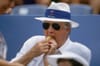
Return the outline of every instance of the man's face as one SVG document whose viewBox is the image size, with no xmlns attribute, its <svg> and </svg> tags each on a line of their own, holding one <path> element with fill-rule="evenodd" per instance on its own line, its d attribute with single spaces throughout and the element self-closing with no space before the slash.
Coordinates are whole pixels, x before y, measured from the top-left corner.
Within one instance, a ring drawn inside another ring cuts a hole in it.
<svg viewBox="0 0 100 66">
<path fill-rule="evenodd" d="M 8 9 L 10 4 L 9 0 L 0 0 L 0 14 L 4 14 L 7 9 Z"/>
<path fill-rule="evenodd" d="M 54 38 L 58 43 L 61 42 L 63 43 L 66 39 L 67 38 L 70 31 L 69 27 L 66 26 L 64 22 L 55 22 L 46 21 L 43 23 L 44 33 L 45 36 L 50 36 Z"/>
</svg>

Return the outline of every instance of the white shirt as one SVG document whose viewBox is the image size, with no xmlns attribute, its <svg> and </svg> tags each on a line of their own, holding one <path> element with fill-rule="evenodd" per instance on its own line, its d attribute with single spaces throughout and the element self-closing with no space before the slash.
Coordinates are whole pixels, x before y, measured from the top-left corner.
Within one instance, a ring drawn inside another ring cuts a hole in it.
<svg viewBox="0 0 100 66">
<path fill-rule="evenodd" d="M 11 60 L 13 61 L 10 62 L 12 62 L 20 58 L 33 47 L 36 43 L 41 41 L 45 39 L 45 36 L 37 35 L 38 36 L 34 36 L 28 39 L 24 44 L 21 49 L 17 54 L 15 58 Z M 44 66 L 43 61 L 43 55 L 42 55 L 40 56 L 39 56 L 33 59 L 32 60 L 28 65 L 29 66 Z M 67 46 L 71 46 L 77 44 L 78 44 L 80 43 L 74 42 L 73 42 L 68 38 L 64 44 L 63 43 L 63 47 L 62 45 L 58 50 L 62 53 L 66 51 L 67 50 Z M 81 45 L 82 44 L 80 44 L 80 45 Z"/>
</svg>

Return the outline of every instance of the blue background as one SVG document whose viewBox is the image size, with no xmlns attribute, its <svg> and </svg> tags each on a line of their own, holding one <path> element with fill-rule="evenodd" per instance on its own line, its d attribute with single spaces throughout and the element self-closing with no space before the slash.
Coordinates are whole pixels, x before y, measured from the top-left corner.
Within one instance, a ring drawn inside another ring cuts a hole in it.
<svg viewBox="0 0 100 66">
<path fill-rule="evenodd" d="M 35 21 L 33 16 L 0 16 L 0 32 L 2 32 L 3 33 L 7 43 L 8 47 L 7 60 L 11 60 L 14 56 L 15 57 L 16 54 L 20 49 L 23 44 L 28 38 L 32 36 L 37 35 L 43 34 L 42 29 L 41 22 L 40 22 L 36 20 Z M 99 66 L 100 64 L 100 57 L 99 59 L 100 53 L 99 49 L 100 45 L 100 16 L 98 15 L 89 15 L 87 16 L 72 16 L 72 19 L 76 21 L 80 24 L 80 27 L 76 29 L 72 29 L 71 36 L 71 40 L 80 42 L 84 44 L 89 47 L 92 51 L 92 57 L 91 66 Z"/>
</svg>

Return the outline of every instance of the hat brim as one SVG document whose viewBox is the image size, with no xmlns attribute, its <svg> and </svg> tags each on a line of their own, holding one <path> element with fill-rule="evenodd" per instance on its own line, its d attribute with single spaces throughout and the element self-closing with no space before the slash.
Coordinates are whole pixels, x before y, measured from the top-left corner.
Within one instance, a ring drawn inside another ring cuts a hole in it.
<svg viewBox="0 0 100 66">
<path fill-rule="evenodd" d="M 84 60 L 86 59 L 84 59 L 80 56 L 76 54 L 69 52 L 68 52 L 65 54 L 53 55 L 49 55 L 47 56 L 49 64 L 52 66 L 58 66 L 57 61 L 59 59 L 72 59 L 82 64 L 84 65 L 82 66 L 89 66 L 88 62 L 86 61 Z"/>
<path fill-rule="evenodd" d="M 79 25 L 77 22 L 71 20 L 65 19 L 60 19 L 54 18 L 42 17 L 35 17 L 36 20 L 40 20 L 41 22 L 48 21 L 61 22 L 69 22 L 70 23 L 72 28 L 76 28 L 80 26 Z"/>
</svg>

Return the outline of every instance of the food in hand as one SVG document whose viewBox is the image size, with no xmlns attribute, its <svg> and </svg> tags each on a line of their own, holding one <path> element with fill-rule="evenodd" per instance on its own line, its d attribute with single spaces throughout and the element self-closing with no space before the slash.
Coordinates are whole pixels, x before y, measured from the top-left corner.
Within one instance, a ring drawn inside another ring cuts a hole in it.
<svg viewBox="0 0 100 66">
<path fill-rule="evenodd" d="M 46 39 L 46 41 L 48 41 L 53 38 L 51 36 L 47 36 Z"/>
</svg>

